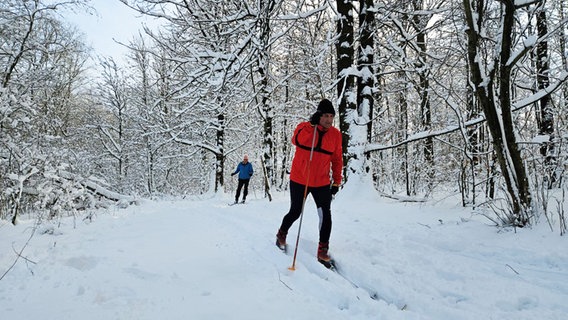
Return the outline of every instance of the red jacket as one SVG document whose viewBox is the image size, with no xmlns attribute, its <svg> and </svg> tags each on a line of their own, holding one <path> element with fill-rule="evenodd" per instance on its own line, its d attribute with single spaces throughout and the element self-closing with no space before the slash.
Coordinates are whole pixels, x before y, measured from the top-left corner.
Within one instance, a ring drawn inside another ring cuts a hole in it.
<svg viewBox="0 0 568 320">
<path fill-rule="evenodd" d="M 307 185 L 313 187 L 319 187 L 331 184 L 330 177 L 330 172 L 333 179 L 333 184 L 340 185 L 342 178 L 343 161 L 342 156 L 342 136 L 339 130 L 333 126 L 326 130 L 319 124 L 314 141 L 314 126 L 309 122 L 302 122 L 296 128 L 292 138 L 292 142 L 296 147 L 290 175 L 290 180 L 303 185 Z M 313 154 L 311 163 L 308 167 L 312 145 L 312 141 L 314 143 Z"/>
</svg>

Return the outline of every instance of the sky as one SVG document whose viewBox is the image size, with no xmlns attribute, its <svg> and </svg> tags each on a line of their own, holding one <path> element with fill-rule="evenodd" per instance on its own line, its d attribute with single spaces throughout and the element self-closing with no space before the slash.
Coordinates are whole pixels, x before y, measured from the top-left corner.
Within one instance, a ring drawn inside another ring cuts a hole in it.
<svg viewBox="0 0 568 320">
<path fill-rule="evenodd" d="M 311 320 L 315 319 L 432 320 L 565 320 L 568 310 L 568 239 L 559 235 L 557 218 L 552 217 L 553 231 L 544 219 L 536 226 L 524 229 L 496 228 L 483 215 L 459 206 L 459 199 L 448 196 L 444 201 L 421 203 L 400 203 L 380 197 L 369 188 L 351 183 L 339 192 L 332 204 L 333 228 L 330 243 L 330 255 L 336 260 L 339 274 L 325 268 L 316 261 L 318 217 L 310 196 L 305 205 L 295 270 L 290 270 L 300 222 L 293 225 L 288 236 L 288 253 L 281 252 L 275 245 L 275 233 L 289 205 L 288 192 L 276 192 L 272 201 L 262 197 L 261 190 L 251 189 L 246 204 L 228 205 L 233 199 L 233 191 L 178 200 L 143 201 L 124 209 L 112 208 L 90 212 L 88 220 L 85 214 L 45 221 L 35 229 L 35 219 L 23 216 L 16 226 L 0 219 L 0 313 L 3 319 L 51 320 L 152 319 Z"/>
<path fill-rule="evenodd" d="M 90 5 L 96 10 L 96 14 L 90 14 L 82 12 L 78 14 L 70 13 L 65 13 L 64 19 L 76 26 L 85 34 L 87 45 L 91 46 L 97 55 L 110 56 L 118 60 L 126 54 L 127 50 L 125 47 L 117 43 L 117 41 L 127 44 L 138 31 L 142 29 L 142 24 L 155 25 L 155 20 L 146 17 L 142 17 L 137 13 L 123 4 L 118 0 L 93 0 Z"/>
</svg>

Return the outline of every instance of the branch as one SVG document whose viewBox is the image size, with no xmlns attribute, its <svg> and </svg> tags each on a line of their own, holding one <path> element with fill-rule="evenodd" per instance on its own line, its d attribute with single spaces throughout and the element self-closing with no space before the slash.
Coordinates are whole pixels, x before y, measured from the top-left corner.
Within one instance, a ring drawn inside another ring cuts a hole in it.
<svg viewBox="0 0 568 320">
<path fill-rule="evenodd" d="M 64 171 L 59 171 L 59 176 L 64 179 L 77 181 L 90 192 L 94 194 L 116 202 L 127 201 L 129 204 L 136 203 L 136 199 L 134 197 L 125 195 L 109 190 L 102 186 L 89 179 L 84 179 L 72 173 Z"/>
<path fill-rule="evenodd" d="M 559 88 L 568 78 L 568 72 L 565 71 L 560 74 L 559 80 L 556 83 L 552 84 L 545 88 L 538 91 L 532 95 L 528 96 L 528 97 L 518 101 L 513 104 L 513 111 L 517 111 L 540 100 L 541 99 L 551 94 Z"/>
<path fill-rule="evenodd" d="M 22 257 L 23 252 L 33 237 L 37 229 L 37 225 L 34 227 L 30 236 L 24 245 L 19 252 L 16 252 L 17 256 L 16 258 L 10 267 L 0 276 L 0 280 L 1 280 L 7 275 L 9 271 L 11 271 L 16 264 L 20 257 Z"/>
<path fill-rule="evenodd" d="M 371 144 L 367 145 L 364 152 L 367 153 L 375 151 L 381 151 L 396 148 L 406 144 L 428 138 L 433 137 L 444 135 L 460 130 L 461 127 L 458 125 L 452 125 L 454 126 L 449 126 L 443 129 L 426 131 L 417 133 L 410 136 L 406 139 L 397 143 L 389 145 L 375 144 Z M 478 117 L 478 118 L 465 122 L 464 126 L 469 127 L 485 122 L 485 117 Z"/>
<path fill-rule="evenodd" d="M 197 147 L 211 152 L 216 155 L 220 154 L 220 150 L 211 145 L 193 140 L 191 140 L 179 138 L 171 132 L 169 132 L 170 136 L 174 142 L 182 144 L 188 146 Z"/>
<path fill-rule="evenodd" d="M 365 148 L 365 154 L 376 151 L 381 151 L 396 148 L 407 144 L 413 142 L 419 141 L 427 138 L 441 136 L 457 131 L 461 129 L 460 125 L 454 125 L 438 130 L 433 130 L 416 133 L 404 140 L 390 145 L 376 144 L 368 144 Z M 523 99 L 518 101 L 513 104 L 513 112 L 518 111 L 534 103 L 556 91 L 568 78 L 568 72 L 562 72 L 557 82 Z M 462 127 L 469 127 L 477 125 L 486 121 L 485 117 L 483 116 L 465 122 Z"/>
<path fill-rule="evenodd" d="M 530 37 L 524 40 L 523 43 L 523 47 L 518 51 L 512 54 L 508 61 L 507 60 L 506 65 L 510 67 L 514 66 L 517 62 L 525 56 L 527 52 L 528 52 L 534 48 L 537 42 L 537 38 L 535 37 Z"/>
<path fill-rule="evenodd" d="M 542 0 L 515 0 L 514 3 L 514 5 L 515 9 L 519 9 L 525 7 L 527 7 L 534 4 L 538 4 L 542 2 Z"/>
</svg>

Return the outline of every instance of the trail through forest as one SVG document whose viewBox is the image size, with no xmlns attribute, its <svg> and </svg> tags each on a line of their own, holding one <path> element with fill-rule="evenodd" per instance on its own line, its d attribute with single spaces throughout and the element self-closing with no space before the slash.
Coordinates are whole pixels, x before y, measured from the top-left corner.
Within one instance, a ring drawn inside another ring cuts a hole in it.
<svg viewBox="0 0 568 320">
<path fill-rule="evenodd" d="M 97 214 L 92 221 L 66 218 L 39 226 L 17 263 L 0 282 L 0 311 L 5 319 L 341 319 L 516 319 L 564 319 L 568 311 L 568 254 L 566 238 L 550 231 L 543 222 L 533 229 L 500 229 L 490 226 L 486 218 L 456 206 L 440 204 L 402 204 L 359 191 L 346 190 L 339 193 L 333 204 L 333 227 L 330 252 L 336 259 L 342 275 L 327 270 L 316 261 L 318 217 L 311 198 L 307 200 L 295 271 L 287 270 L 292 262 L 292 252 L 284 254 L 274 246 L 275 234 L 283 215 L 288 210 L 288 193 L 276 194 L 274 201 L 253 197 L 247 204 L 229 206 L 231 194 L 192 200 L 146 202 L 141 205 Z M 0 274 L 8 269 L 28 239 L 35 223 L 29 219 L 14 227 L 4 220 L 0 227 Z M 290 231 L 288 242 L 293 249 L 297 233 L 297 222 Z"/>
</svg>

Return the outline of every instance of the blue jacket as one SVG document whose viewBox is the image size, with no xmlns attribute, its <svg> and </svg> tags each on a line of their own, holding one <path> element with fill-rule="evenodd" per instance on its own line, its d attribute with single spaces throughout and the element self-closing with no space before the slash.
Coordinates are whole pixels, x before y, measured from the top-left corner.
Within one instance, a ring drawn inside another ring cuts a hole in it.
<svg viewBox="0 0 568 320">
<path fill-rule="evenodd" d="M 237 166 L 236 170 L 233 174 L 239 173 L 238 179 L 249 179 L 253 174 L 253 168 L 251 163 L 247 161 L 247 165 L 242 162 L 240 162 Z"/>
</svg>

